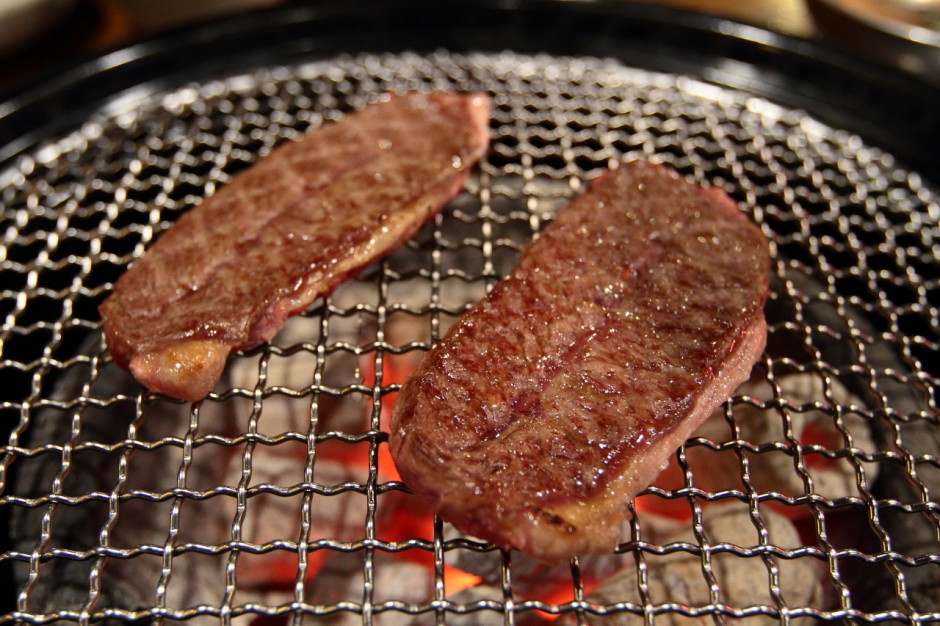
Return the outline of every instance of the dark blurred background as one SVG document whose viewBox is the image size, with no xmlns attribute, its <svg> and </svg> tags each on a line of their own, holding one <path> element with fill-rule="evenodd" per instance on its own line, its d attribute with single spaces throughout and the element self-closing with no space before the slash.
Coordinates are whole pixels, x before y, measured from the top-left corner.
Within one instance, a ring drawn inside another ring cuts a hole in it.
<svg viewBox="0 0 940 626">
<path fill-rule="evenodd" d="M 332 0 L 0 0 L 0 97 L 63 67 L 138 39 L 190 24 L 215 19 L 237 12 L 259 10 L 278 5 L 324 2 Z M 872 62 L 889 66 L 932 82 L 940 83 L 940 0 L 641 0 L 726 17 L 790 36 L 819 41 L 847 50 Z"/>
</svg>

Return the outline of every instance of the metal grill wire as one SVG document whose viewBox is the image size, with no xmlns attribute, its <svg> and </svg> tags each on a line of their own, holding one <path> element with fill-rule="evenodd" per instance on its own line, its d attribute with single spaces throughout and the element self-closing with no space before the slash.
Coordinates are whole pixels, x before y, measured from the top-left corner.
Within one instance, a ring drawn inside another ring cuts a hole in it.
<svg viewBox="0 0 940 626">
<path fill-rule="evenodd" d="M 138 619 L 244 622 L 260 618 L 367 623 L 531 623 L 559 614 L 574 624 L 597 619 L 724 622 L 745 618 L 923 622 L 940 617 L 934 584 L 940 564 L 937 443 L 938 203 L 934 189 L 850 132 L 827 127 L 806 114 L 692 79 L 628 68 L 609 60 L 437 52 L 431 55 L 368 55 L 259 71 L 177 88 L 138 103 L 113 102 L 73 134 L 50 140 L 0 174 L 3 180 L 2 333 L 3 419 L 13 426 L 0 463 L 0 503 L 12 522 L 10 546 L 0 561 L 15 570 L 13 618 L 29 623 Z M 690 178 L 722 187 L 761 225 L 774 254 L 768 349 L 749 388 L 725 405 L 715 435 L 695 437 L 676 454 L 677 484 L 656 483 L 637 501 L 619 554 L 547 568 L 453 532 L 442 522 L 389 539 L 382 511 L 412 506 L 387 462 L 383 415 L 400 382 L 395 375 L 438 340 L 451 322 L 514 265 L 520 249 L 591 176 L 625 158 L 649 158 L 667 163 Z M 290 322 L 272 343 L 236 356 L 215 393 L 191 407 L 145 393 L 111 363 L 100 339 L 96 308 L 120 273 L 180 214 L 271 147 L 367 103 L 386 89 L 488 90 L 494 97 L 490 152 L 459 198 L 411 242 Z M 703 592 L 687 598 L 660 583 L 661 565 L 681 559 Z M 727 563 L 758 564 L 754 586 L 765 600 L 738 600 Z M 818 589 L 802 599 L 787 584 L 787 570 L 796 563 L 818 571 Z M 719 457 L 734 469 L 734 484 L 713 486 L 695 458 Z M 708 523 L 719 511 L 737 507 L 746 535 L 729 539 Z M 683 507 L 678 536 L 659 531 L 665 518 L 639 503 Z M 798 486 L 789 493 L 761 486 L 769 458 Z M 796 422 L 811 415 L 833 433 L 823 441 L 800 437 Z M 749 410 L 775 426 L 779 434 L 764 441 L 741 422 Z M 630 583 L 597 596 L 592 580 L 619 568 Z M 455 593 L 447 573 L 453 567 L 476 576 L 479 584 Z M 769 518 L 781 511 L 798 522 L 799 537 L 779 533 Z M 820 469 L 843 468 L 843 491 L 831 491 Z M 424 559 L 429 575 L 418 574 L 412 562 Z"/>
</svg>

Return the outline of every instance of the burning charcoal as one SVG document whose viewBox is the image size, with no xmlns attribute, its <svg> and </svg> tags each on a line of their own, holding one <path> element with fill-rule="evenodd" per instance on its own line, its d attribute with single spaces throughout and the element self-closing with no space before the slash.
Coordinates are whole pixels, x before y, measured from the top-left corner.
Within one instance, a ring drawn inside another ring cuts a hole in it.
<svg viewBox="0 0 940 626">
<path fill-rule="evenodd" d="M 835 404 L 827 404 L 823 378 L 812 374 L 792 374 L 776 380 L 779 396 L 766 380 L 751 380 L 737 389 L 735 396 L 747 396 L 767 407 L 753 406 L 749 401 L 734 405 L 732 416 L 743 441 L 765 450 L 758 453 L 747 452 L 751 485 L 759 493 L 777 492 L 788 497 L 802 496 L 806 491 L 801 474 L 797 472 L 786 431 L 788 425 L 792 436 L 802 445 L 818 444 L 830 452 L 850 447 L 836 419 L 837 404 L 841 409 L 841 425 L 851 436 L 851 447 L 870 454 L 875 451 L 869 420 L 858 414 L 861 401 L 851 395 L 835 378 L 829 381 L 830 396 Z M 717 451 L 703 445 L 692 445 L 687 448 L 686 456 L 694 477 L 694 486 L 713 492 L 731 489 L 743 489 L 741 460 L 733 450 Z M 803 455 L 806 471 L 813 480 L 814 492 L 831 500 L 859 495 L 854 464 L 845 458 L 831 459 L 817 452 Z M 693 438 L 704 438 L 719 444 L 733 438 L 723 409 L 719 409 L 693 434 Z M 673 458 L 671 465 L 657 481 L 658 486 L 673 488 L 683 487 L 681 469 Z M 869 481 L 877 472 L 877 465 L 864 464 Z"/>
<path fill-rule="evenodd" d="M 879 500 L 893 500 L 912 507 L 910 511 L 888 506 L 879 510 L 875 526 L 880 540 L 891 547 L 876 547 L 877 551 L 894 551 L 912 560 L 937 555 L 938 545 L 938 520 L 925 507 L 932 505 L 940 495 L 940 470 L 935 461 L 923 461 L 940 455 L 940 437 L 935 400 L 931 401 L 930 391 L 898 376 L 906 370 L 893 349 L 883 342 L 872 344 L 866 355 L 873 371 L 882 372 L 873 379 L 873 388 L 880 396 L 876 401 L 881 417 L 874 432 L 880 449 L 900 457 L 881 464 L 882 471 L 872 488 L 872 495 Z M 940 565 L 929 563 L 911 566 L 899 562 L 895 568 L 890 562 L 874 570 L 865 567 L 866 575 L 851 577 L 854 603 L 866 610 L 910 610 L 896 591 L 897 580 L 903 577 L 903 587 L 907 604 L 919 613 L 940 612 Z M 907 466 L 906 459 L 920 459 Z"/>
<path fill-rule="evenodd" d="M 556 590 L 565 589 L 570 590 L 572 585 L 572 569 L 569 563 L 550 565 L 528 557 L 518 551 L 513 551 L 511 555 L 512 561 L 512 587 L 517 596 L 525 599 L 544 600 Z M 501 581 L 503 562 L 499 551 L 487 551 L 459 550 L 450 553 L 449 558 L 454 560 L 454 565 L 462 570 L 478 576 L 484 581 L 484 585 L 499 585 Z M 604 579 L 626 566 L 630 559 L 627 555 L 612 553 L 608 555 L 582 555 L 577 559 L 581 577 L 587 584 Z M 444 524 L 444 539 L 469 538 L 449 524 Z"/>
<path fill-rule="evenodd" d="M 886 311 L 878 319 L 878 311 L 864 311 L 851 307 L 837 308 L 820 298 L 810 302 L 802 309 L 806 322 L 827 330 L 813 338 L 822 356 L 831 367 L 853 373 L 844 377 L 845 385 L 871 409 L 873 450 L 895 456 L 879 463 L 878 477 L 867 476 L 870 493 L 862 494 L 869 501 L 894 501 L 912 507 L 908 511 L 892 506 L 877 507 L 868 523 L 870 533 L 875 535 L 875 543 L 864 548 L 870 553 L 897 553 L 908 559 L 937 555 L 938 546 L 938 523 L 935 516 L 925 511 L 940 495 L 940 470 L 934 461 L 924 461 L 940 454 L 940 431 L 937 426 L 936 389 L 927 382 L 923 370 L 925 363 L 912 362 L 909 343 L 902 347 L 896 334 L 883 331 Z M 940 612 L 940 566 L 930 563 L 912 566 L 891 560 L 876 564 L 846 562 L 844 575 L 850 590 L 853 606 L 866 611 Z M 812 294 L 820 286 L 797 271 L 787 276 L 801 293 Z"/>
<path fill-rule="evenodd" d="M 423 564 L 411 562 L 401 555 L 376 552 L 372 565 L 374 595 L 370 602 L 377 604 L 394 601 L 409 604 L 422 604 L 430 602 L 434 593 L 434 569 Z M 356 553 L 334 553 L 325 559 L 322 567 L 315 577 L 307 584 L 305 600 L 308 604 L 333 606 L 340 602 L 362 603 L 363 598 L 365 563 L 364 558 Z M 383 626 L 400 626 L 434 622 L 432 612 L 430 618 L 389 610 L 374 615 L 374 622 Z M 363 616 L 354 612 L 338 612 L 328 616 L 306 616 L 305 623 L 344 626 L 362 625 Z"/>
<path fill-rule="evenodd" d="M 250 498 L 242 529 L 242 540 L 258 545 L 279 540 L 297 540 L 301 531 L 303 495 L 285 496 L 277 494 L 261 493 Z M 314 495 L 311 505 L 309 537 L 313 540 L 326 538 L 338 541 L 354 541 L 361 538 L 363 521 L 366 515 L 366 498 L 361 494 L 351 491 L 330 495 Z M 262 591 L 273 586 L 291 590 L 297 575 L 298 557 L 294 551 L 277 550 L 261 554 L 245 554 L 240 557 L 236 571 L 240 587 L 252 591 Z M 278 457 L 278 449 L 259 449 L 254 458 L 252 482 L 256 484 L 281 484 L 300 483 L 303 477 L 291 482 L 290 475 L 303 473 L 304 459 L 290 456 Z M 329 488 L 354 479 L 357 469 L 325 456 L 315 463 L 315 481 Z M 315 569 L 324 556 L 324 552 L 315 552 L 308 555 L 309 566 Z"/>
<path fill-rule="evenodd" d="M 188 407 L 161 400 L 143 404 L 143 416 L 137 421 L 134 400 L 139 387 L 115 365 L 108 363 L 94 381 L 86 380 L 87 370 L 75 366 L 60 381 L 53 398 L 66 403 L 79 395 L 95 398 L 125 398 L 103 405 L 80 405 L 71 411 L 44 410 L 36 414 L 24 436 L 28 446 L 69 445 L 74 450 L 67 468 L 61 453 L 51 451 L 19 462 L 14 491 L 22 497 L 35 498 L 52 492 L 53 481 L 61 477 L 61 494 L 77 503 L 13 508 L 11 538 L 16 549 L 27 553 L 61 548 L 84 551 L 98 547 L 103 529 L 107 529 L 109 547 L 128 550 L 129 557 L 105 560 L 53 557 L 39 564 L 39 574 L 30 593 L 28 610 L 36 612 L 83 609 L 92 597 L 92 574 L 100 566 L 98 608 L 130 610 L 150 605 L 163 567 L 163 557 L 134 551 L 141 544 L 163 546 L 172 541 L 171 512 L 174 501 L 156 502 L 146 497 L 131 497 L 116 502 L 116 516 L 109 516 L 109 502 L 92 494 L 160 493 L 176 487 L 183 454 L 179 446 L 168 442 L 167 437 L 184 438 L 192 418 Z M 186 558 L 178 556 L 172 559 L 170 584 L 166 590 L 165 603 L 170 608 L 217 602 L 224 588 L 223 563 L 211 558 Z M 219 484 L 231 451 L 221 446 L 198 447 L 187 469 L 185 487 Z M 190 519 L 197 501 L 181 499 L 178 522 L 186 531 L 186 540 L 215 546 L 227 541 L 229 521 L 215 518 Z M 199 434 L 230 433 L 239 402 L 205 402 L 198 412 Z M 30 564 L 18 560 L 13 568 L 17 585 L 25 589 Z M 40 532 L 46 515 L 50 519 L 48 543 L 40 545 Z M 92 355 L 101 339 L 93 335 L 81 352 Z M 117 446 L 113 452 L 101 452 L 99 446 Z M 122 462 L 127 482 L 120 486 Z M 123 445 L 133 437 L 132 446 Z"/>
<path fill-rule="evenodd" d="M 362 602 L 363 570 L 364 564 L 362 558 L 354 554 L 338 553 L 327 553 L 321 566 L 314 576 L 305 586 L 305 602 L 316 605 L 326 605 L 333 606 L 340 602 Z M 361 623 L 361 616 L 354 613 L 338 612 L 327 616 L 305 616 L 304 624 L 352 625 Z"/>
<path fill-rule="evenodd" d="M 793 437 L 802 445 L 817 444 L 830 451 L 851 447 L 870 454 L 875 451 L 869 421 L 857 412 L 862 403 L 848 392 L 838 380 L 832 379 L 827 383 L 834 405 L 827 404 L 826 385 L 821 377 L 810 374 L 795 374 L 783 377 L 778 382 L 780 397 L 785 407 L 782 412 L 789 418 Z M 807 471 L 813 480 L 815 492 L 833 500 L 859 494 L 853 465 L 846 459 L 831 460 L 819 454 L 804 454 Z M 755 489 L 760 492 L 777 491 L 787 496 L 798 496 L 806 492 L 803 482 L 791 465 L 785 468 L 779 463 L 773 463 L 771 454 L 750 455 L 752 478 Z M 768 419 L 767 413 L 749 405 L 742 405 L 734 415 L 742 431 L 742 437 L 756 446 L 772 442 L 785 442 L 784 419 Z M 762 390 L 744 389 L 743 393 L 769 401 L 768 387 L 765 383 Z M 841 426 L 851 437 L 851 444 L 840 429 L 835 416 L 836 405 L 842 407 Z M 870 479 L 877 473 L 877 466 L 869 463 L 865 469 Z"/>
<path fill-rule="evenodd" d="M 520 552 L 514 550 L 511 554 L 512 589 L 517 596 L 526 599 L 547 601 L 557 591 L 565 589 L 570 591 L 572 584 L 572 563 L 549 565 L 526 556 Z M 450 553 L 449 557 L 458 568 L 478 576 L 484 581 L 482 586 L 501 584 L 503 562 L 499 551 L 458 550 Z M 592 587 L 634 562 L 630 554 L 612 553 L 603 555 L 580 555 L 577 561 L 578 575 L 585 587 Z M 638 520 L 645 540 L 660 544 L 675 534 L 687 524 L 650 511 L 641 511 Z M 464 538 L 477 539 L 469 537 L 445 522 L 444 527 L 444 540 Z M 630 529 L 626 524 L 620 534 L 626 538 L 630 539 Z"/>
<path fill-rule="evenodd" d="M 312 387 L 319 372 L 319 383 L 327 389 L 342 389 L 363 382 L 356 355 L 350 350 L 336 350 L 326 356 L 318 373 L 318 357 L 315 349 L 321 330 L 321 318 L 317 317 L 292 317 L 274 340 L 273 344 L 293 348 L 307 344 L 308 349 L 288 350 L 285 355 L 272 354 L 265 363 L 265 389 L 282 388 L 296 393 Z M 299 396 L 272 394 L 264 399 L 258 422 L 261 431 L 272 436 L 292 432 L 306 433 L 311 426 L 311 398 L 308 394 Z M 317 397 L 317 427 L 320 432 L 331 430 L 361 431 L 368 411 L 363 409 L 363 397 L 358 394 L 332 395 L 324 392 Z M 331 344 L 343 344 L 354 347 L 363 345 L 374 340 L 375 331 L 370 320 L 364 320 L 357 316 L 329 315 L 328 330 Z M 260 356 L 233 361 L 230 368 L 233 387 L 251 391 L 259 384 Z M 352 293 L 368 303 L 368 293 L 375 288 L 358 280 L 341 287 L 343 293 Z"/>
<path fill-rule="evenodd" d="M 447 598 L 453 603 L 470 607 L 477 603 L 488 601 L 499 603 L 505 602 L 504 592 L 498 585 L 480 584 L 460 591 Z M 450 626 L 497 626 L 505 623 L 505 617 L 501 612 L 488 610 L 477 610 L 462 615 L 458 613 L 448 613 L 446 623 Z M 427 623 L 434 623 L 430 619 Z"/>
<path fill-rule="evenodd" d="M 673 603 L 693 608 L 710 605 L 709 586 L 704 573 L 702 559 L 699 555 L 682 550 L 661 555 L 644 554 L 647 569 L 649 601 L 656 605 Z M 713 552 L 709 560 L 719 593 L 718 602 L 738 609 L 758 605 L 774 608 L 778 605 L 771 592 L 770 571 L 766 558 L 759 556 L 746 557 L 731 553 Z M 741 504 L 723 504 L 705 509 L 703 527 L 707 547 L 713 547 L 720 543 L 725 543 L 751 551 L 760 545 L 757 529 L 747 510 Z M 791 560 L 771 555 L 770 559 L 779 570 L 782 601 L 787 607 L 811 606 L 819 598 L 821 570 L 818 563 L 806 557 Z M 638 571 L 636 566 L 628 566 L 604 582 L 589 595 L 588 600 L 595 605 L 608 605 L 623 602 L 643 604 L 639 591 Z M 765 509 L 760 512 L 769 535 L 766 543 L 786 549 L 800 547 L 801 541 L 795 528 L 784 516 Z M 670 625 L 713 624 L 712 615 L 693 618 L 671 612 L 657 616 L 656 623 Z M 633 613 L 615 613 L 607 616 L 586 615 L 588 623 L 606 624 L 634 624 L 643 617 Z M 689 526 L 665 542 L 666 547 L 677 542 L 688 542 L 694 546 L 698 543 Z M 574 624 L 574 620 L 566 616 L 564 624 Z"/>
</svg>

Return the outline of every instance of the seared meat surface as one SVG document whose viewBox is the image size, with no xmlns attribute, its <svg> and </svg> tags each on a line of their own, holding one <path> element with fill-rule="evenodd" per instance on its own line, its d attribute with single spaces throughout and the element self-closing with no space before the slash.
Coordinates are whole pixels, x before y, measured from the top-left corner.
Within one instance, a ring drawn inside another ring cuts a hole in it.
<svg viewBox="0 0 940 626">
<path fill-rule="evenodd" d="M 117 282 L 113 293 L 100 307 L 108 347 L 116 361 L 150 389 L 184 400 L 199 400 L 212 390 L 230 353 L 270 339 L 289 316 L 294 315 L 363 266 L 400 245 L 460 191 L 469 172 L 488 146 L 488 99 L 485 95 L 417 94 L 386 95 L 380 102 L 311 132 L 304 139 L 281 146 L 234 178 L 232 182 L 182 217 Z"/>
<path fill-rule="evenodd" d="M 440 515 L 465 532 L 546 561 L 556 561 L 582 553 L 609 551 L 615 547 L 628 499 L 647 486 L 690 433 L 747 378 L 767 339 L 763 308 L 768 292 L 769 254 L 761 233 L 719 189 L 698 187 L 665 168 L 642 161 L 627 163 L 595 180 L 586 192 L 574 199 L 523 253 L 517 268 L 482 301 L 464 315 L 407 380 L 397 400 L 392 419 L 390 447 L 402 479 Z"/>
</svg>

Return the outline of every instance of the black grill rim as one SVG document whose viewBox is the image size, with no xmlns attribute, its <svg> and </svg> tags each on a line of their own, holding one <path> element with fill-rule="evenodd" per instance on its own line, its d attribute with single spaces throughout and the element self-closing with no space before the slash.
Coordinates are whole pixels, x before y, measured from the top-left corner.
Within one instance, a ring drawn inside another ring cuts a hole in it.
<svg viewBox="0 0 940 626">
<path fill-rule="evenodd" d="M 940 141 L 940 87 L 836 48 L 705 15 L 666 7 L 615 0 L 535 0 L 520 2 L 489 0 L 440 3 L 424 0 L 404 0 L 393 4 L 376 0 L 328 0 L 317 3 L 268 9 L 177 30 L 76 62 L 73 66 L 35 80 L 0 98 L 0 166 L 47 137 L 75 126 L 111 98 L 122 95 L 138 100 L 166 85 L 209 76 L 234 68 L 246 68 L 299 58 L 322 58 L 340 53 L 448 50 L 535 53 L 611 57 L 637 67 L 689 75 L 772 99 L 790 108 L 804 109 L 825 122 L 857 132 L 935 182 L 940 181 L 940 169 L 932 150 Z"/>
</svg>

